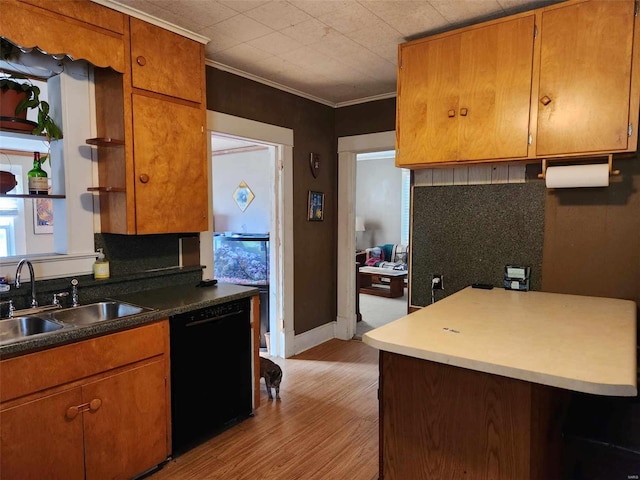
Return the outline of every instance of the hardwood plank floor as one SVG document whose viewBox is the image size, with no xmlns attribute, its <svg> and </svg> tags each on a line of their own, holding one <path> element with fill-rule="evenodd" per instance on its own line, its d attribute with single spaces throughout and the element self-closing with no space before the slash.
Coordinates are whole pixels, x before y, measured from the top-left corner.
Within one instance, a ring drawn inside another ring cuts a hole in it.
<svg viewBox="0 0 640 480">
<path fill-rule="evenodd" d="M 378 351 L 358 341 L 344 341 L 333 339 L 290 359 L 274 359 L 283 369 L 283 378 L 280 391 L 281 401 L 268 401 L 264 383 L 261 379 L 261 405 L 252 417 L 169 462 L 159 471 L 147 477 L 151 480 L 321 480 L 374 480 L 378 478 Z M 221 395 L 225 394 L 223 385 L 216 385 Z"/>
</svg>

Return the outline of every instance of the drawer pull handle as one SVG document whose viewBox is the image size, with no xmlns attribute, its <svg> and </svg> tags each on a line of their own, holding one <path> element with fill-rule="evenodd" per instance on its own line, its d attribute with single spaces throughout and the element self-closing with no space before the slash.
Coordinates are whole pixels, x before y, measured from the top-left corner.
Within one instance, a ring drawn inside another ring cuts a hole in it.
<svg viewBox="0 0 640 480">
<path fill-rule="evenodd" d="M 98 410 L 101 406 L 102 402 L 102 400 L 97 398 L 92 400 L 91 400 L 88 405 L 89 406 L 89 410 L 93 412 Z"/>
<path fill-rule="evenodd" d="M 448 111 L 448 117 L 451 118 L 455 117 L 456 113 L 454 109 Z"/>
<path fill-rule="evenodd" d="M 463 116 L 467 116 L 468 112 L 468 109 L 466 108 L 462 108 L 460 111 L 460 115 Z"/>
<path fill-rule="evenodd" d="M 73 419 L 79 414 L 80 410 L 78 406 L 72 406 L 67 409 L 65 416 L 68 419 Z"/>
<path fill-rule="evenodd" d="M 545 94 L 540 100 L 541 103 L 545 106 L 546 106 L 551 103 L 552 100 L 547 96 Z"/>
<path fill-rule="evenodd" d="M 138 56 L 136 59 L 136 63 L 140 66 L 145 66 L 146 64 L 146 58 L 143 56 Z"/>
<path fill-rule="evenodd" d="M 141 174 L 139 177 L 140 182 L 144 184 L 148 183 L 150 179 L 149 175 L 145 174 Z"/>
<path fill-rule="evenodd" d="M 72 406 L 68 408 L 65 414 L 65 417 L 70 420 L 78 416 L 79 413 L 88 411 L 95 412 L 101 407 L 102 403 L 101 399 L 96 398 L 87 403 L 84 403 L 76 406 Z"/>
</svg>

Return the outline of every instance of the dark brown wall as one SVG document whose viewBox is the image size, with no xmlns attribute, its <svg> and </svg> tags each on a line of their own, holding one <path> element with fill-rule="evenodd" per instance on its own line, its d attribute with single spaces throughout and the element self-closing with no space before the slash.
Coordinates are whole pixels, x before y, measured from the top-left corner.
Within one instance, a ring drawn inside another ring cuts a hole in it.
<svg viewBox="0 0 640 480">
<path fill-rule="evenodd" d="M 294 241 L 293 252 L 285 252 L 285 261 L 294 261 L 294 331 L 299 334 L 335 320 L 337 299 L 336 283 L 337 265 L 336 257 L 337 247 L 337 143 L 334 132 L 334 109 L 326 106 L 208 66 L 206 70 L 207 94 L 207 109 L 261 122 L 292 129 L 294 133 L 293 207 L 294 215 L 293 227 Z M 307 222 L 307 199 L 309 190 L 323 192 L 325 196 L 324 222 Z M 312 176 L 309 164 L 310 152 L 319 153 L 321 162 L 318 178 Z"/>
<path fill-rule="evenodd" d="M 335 118 L 336 128 L 336 137 L 348 136 L 382 132 L 395 130 L 396 98 L 378 100 L 336 109 Z"/>
<path fill-rule="evenodd" d="M 609 188 L 582 188 L 558 190 L 547 190 L 543 258 L 543 280 L 542 289 L 546 291 L 585 295 L 602 296 L 632 300 L 640 305 L 640 159 L 634 158 L 614 161 L 614 167 L 621 170 L 620 177 L 611 177 Z"/>
</svg>

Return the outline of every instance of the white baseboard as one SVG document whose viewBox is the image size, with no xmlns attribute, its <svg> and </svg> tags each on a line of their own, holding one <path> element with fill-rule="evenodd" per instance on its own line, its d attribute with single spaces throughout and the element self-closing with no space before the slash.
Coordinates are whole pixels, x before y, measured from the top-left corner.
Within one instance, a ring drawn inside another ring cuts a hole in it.
<svg viewBox="0 0 640 480">
<path fill-rule="evenodd" d="M 336 322 L 330 322 L 314 329 L 295 336 L 294 340 L 295 352 L 296 355 L 300 353 L 323 343 L 331 339 L 335 338 L 335 334 Z"/>
</svg>

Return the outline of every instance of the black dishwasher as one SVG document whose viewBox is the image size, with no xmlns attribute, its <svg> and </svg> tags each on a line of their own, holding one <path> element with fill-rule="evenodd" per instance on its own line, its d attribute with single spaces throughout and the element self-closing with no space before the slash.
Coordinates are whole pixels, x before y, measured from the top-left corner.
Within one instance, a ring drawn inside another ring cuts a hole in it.
<svg viewBox="0 0 640 480">
<path fill-rule="evenodd" d="M 247 298 L 170 316 L 171 398 L 173 456 L 178 455 L 250 416 L 252 412 L 252 401 L 250 300 Z"/>
</svg>

